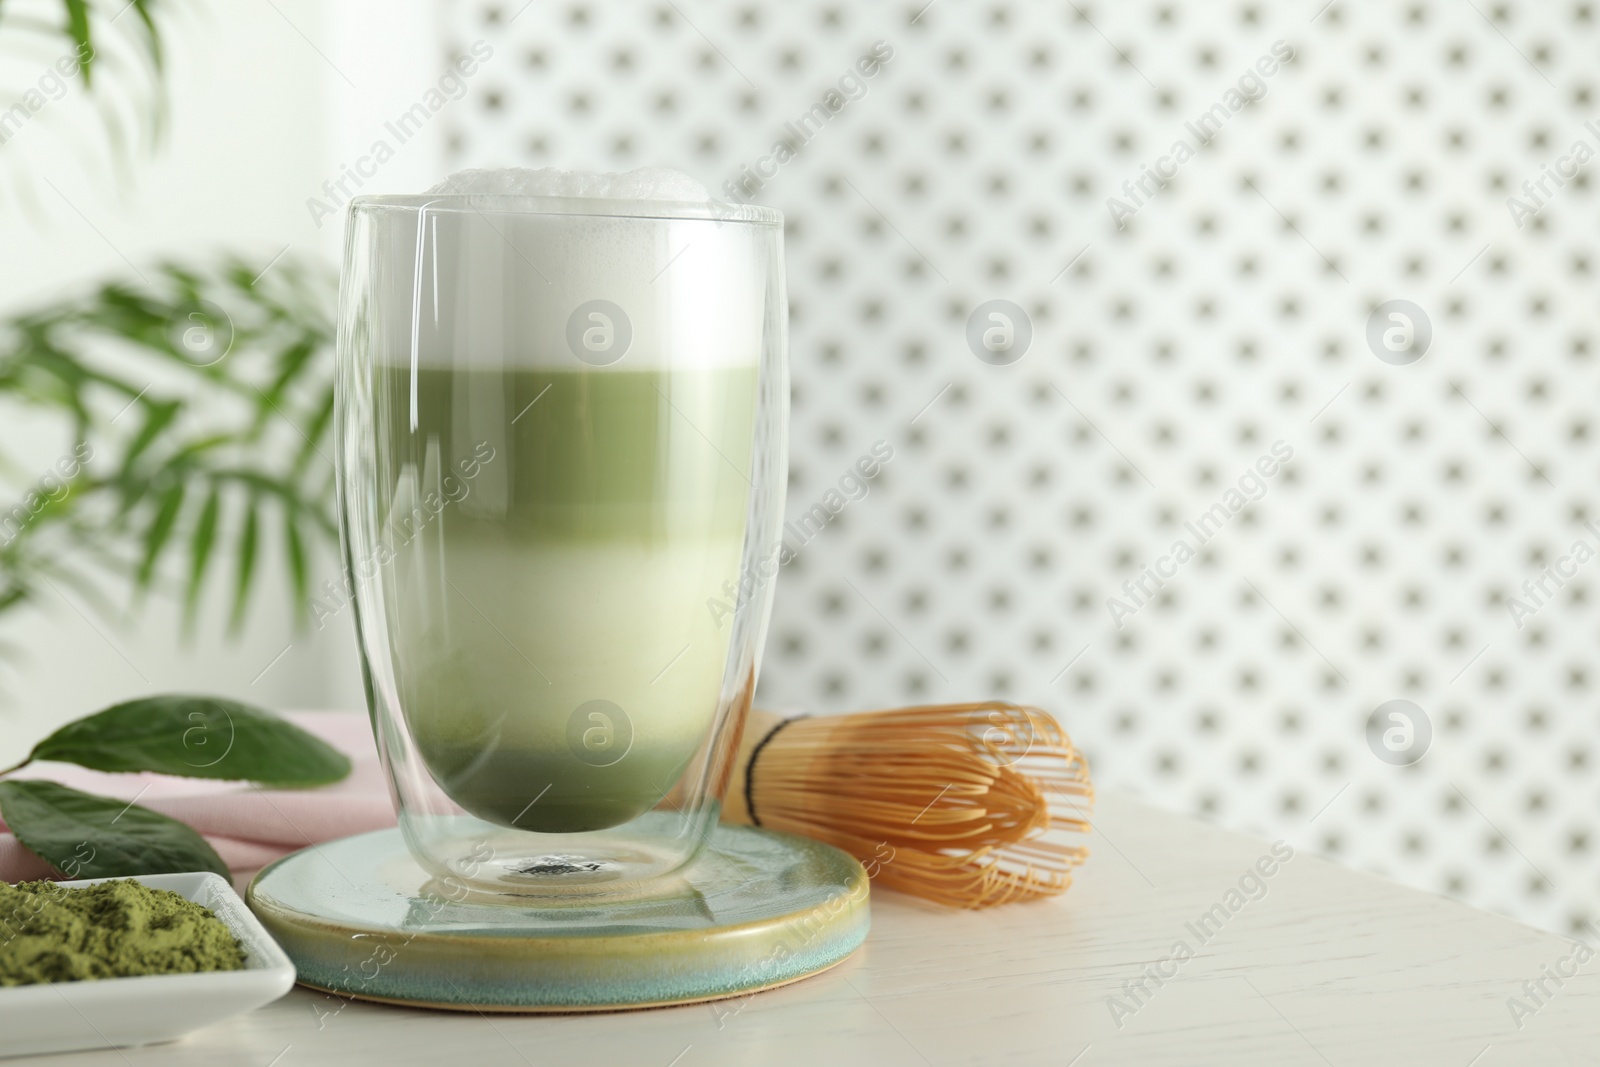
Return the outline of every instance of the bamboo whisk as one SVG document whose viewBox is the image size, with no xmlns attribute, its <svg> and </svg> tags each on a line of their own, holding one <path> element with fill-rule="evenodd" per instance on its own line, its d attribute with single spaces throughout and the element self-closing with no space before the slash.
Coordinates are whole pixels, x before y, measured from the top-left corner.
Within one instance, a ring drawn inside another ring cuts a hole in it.
<svg viewBox="0 0 1600 1067">
<path fill-rule="evenodd" d="M 1041 709 L 993 701 L 968 704 L 923 706 L 829 717 L 786 719 L 768 712 L 751 711 L 721 818 L 796 833 L 835 845 L 857 857 L 879 884 L 948 905 L 977 908 L 1065 893 L 1073 870 L 1089 853 L 1082 843 L 1093 793 L 1086 761 L 1052 717 Z"/>
</svg>

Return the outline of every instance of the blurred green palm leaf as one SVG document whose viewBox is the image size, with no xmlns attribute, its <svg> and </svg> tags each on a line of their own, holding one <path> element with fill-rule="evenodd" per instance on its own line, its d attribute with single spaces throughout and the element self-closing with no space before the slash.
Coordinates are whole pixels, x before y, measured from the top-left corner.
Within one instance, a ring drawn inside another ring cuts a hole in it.
<svg viewBox="0 0 1600 1067">
<path fill-rule="evenodd" d="M 0 449 L 0 473 L 12 484 L 12 502 L 0 501 L 0 611 L 32 601 L 50 584 L 72 587 L 105 608 L 104 577 L 125 575 L 138 595 L 166 584 L 182 599 L 192 628 L 204 586 L 217 570 L 215 557 L 232 556 L 232 625 L 241 623 L 260 561 L 263 517 L 276 516 L 268 529 L 281 529 L 285 568 L 303 618 L 309 594 L 306 549 L 337 534 L 331 508 L 332 298 L 337 286 L 330 273 L 284 255 L 257 279 L 260 267 L 231 257 L 208 269 L 164 263 L 144 286 L 115 282 L 0 322 L 0 402 L 42 410 L 60 425 L 63 465 L 40 469 Z M 182 567 L 165 566 L 169 556 L 185 556 Z M 74 471 L 73 453 L 90 458 Z"/>
</svg>

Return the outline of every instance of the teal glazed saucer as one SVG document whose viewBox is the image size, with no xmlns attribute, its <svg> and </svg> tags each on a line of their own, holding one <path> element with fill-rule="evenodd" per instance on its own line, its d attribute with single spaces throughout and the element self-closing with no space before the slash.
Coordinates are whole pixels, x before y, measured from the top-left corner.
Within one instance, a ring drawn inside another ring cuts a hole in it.
<svg viewBox="0 0 1600 1067">
<path fill-rule="evenodd" d="M 295 963 L 299 983 L 347 998 L 468 1011 L 567 1012 L 661 1006 L 740 996 L 805 978 L 841 962 L 864 942 L 869 927 L 868 878 L 860 863 L 836 848 L 798 836 L 750 827 L 718 824 L 701 856 L 680 874 L 671 892 L 650 899 L 592 906 L 530 906 L 505 897 L 451 892 L 414 863 L 397 829 L 363 834 L 302 850 L 265 867 L 249 886 L 246 902 Z"/>
</svg>

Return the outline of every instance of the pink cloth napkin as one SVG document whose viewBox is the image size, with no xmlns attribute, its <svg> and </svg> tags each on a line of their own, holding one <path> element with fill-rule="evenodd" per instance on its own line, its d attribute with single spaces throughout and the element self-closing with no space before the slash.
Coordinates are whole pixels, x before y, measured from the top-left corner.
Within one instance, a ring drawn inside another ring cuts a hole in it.
<svg viewBox="0 0 1600 1067">
<path fill-rule="evenodd" d="M 263 865 L 308 845 L 395 825 L 396 818 L 366 714 L 357 712 L 295 712 L 283 716 L 350 756 L 353 770 L 345 780 L 330 786 L 307 790 L 266 790 L 245 783 L 212 781 L 152 774 L 107 774 L 65 764 L 39 763 L 16 773 L 15 778 L 45 778 L 76 789 L 131 801 L 186 823 L 202 834 L 229 867 L 236 884 L 242 888 Z M 56 877 L 50 866 L 22 847 L 11 832 L 0 832 L 0 880 L 15 881 Z"/>
</svg>

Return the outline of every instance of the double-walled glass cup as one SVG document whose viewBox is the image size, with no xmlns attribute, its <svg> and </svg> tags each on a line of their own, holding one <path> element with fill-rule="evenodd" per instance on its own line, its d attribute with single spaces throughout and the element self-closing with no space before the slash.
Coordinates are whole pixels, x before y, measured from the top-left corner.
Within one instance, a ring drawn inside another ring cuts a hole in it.
<svg viewBox="0 0 1600 1067">
<path fill-rule="evenodd" d="M 581 901 L 664 892 L 711 831 L 753 694 L 776 570 L 786 470 L 787 370 L 781 215 L 765 208 L 582 198 L 432 195 L 359 197 L 350 208 L 338 333 L 338 464 L 343 543 L 374 730 L 410 851 L 429 873 L 482 891 Z"/>
</svg>

